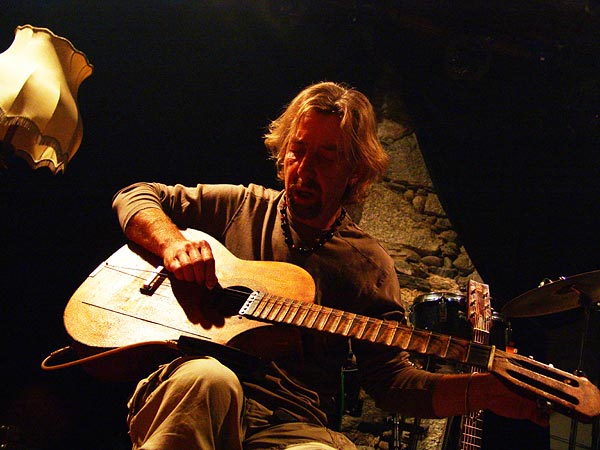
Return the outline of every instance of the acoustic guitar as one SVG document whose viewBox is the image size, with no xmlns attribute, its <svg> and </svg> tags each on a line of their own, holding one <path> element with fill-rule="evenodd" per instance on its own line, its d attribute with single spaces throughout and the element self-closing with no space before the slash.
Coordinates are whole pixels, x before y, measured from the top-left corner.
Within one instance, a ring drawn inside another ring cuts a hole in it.
<svg viewBox="0 0 600 450">
<path fill-rule="evenodd" d="M 395 321 L 377 319 L 314 304 L 315 285 L 313 279 L 304 269 L 288 263 L 241 260 L 234 256 L 217 240 L 203 232 L 188 229 L 182 231 L 190 239 L 208 241 L 212 247 L 220 286 L 211 292 L 193 283 L 179 282 L 163 270 L 157 258 L 132 244 L 124 245 L 93 271 L 71 297 L 64 311 L 64 324 L 79 358 L 75 361 L 60 362 L 62 349 L 49 356 L 42 365 L 46 371 L 83 363 L 103 371 L 113 371 L 112 377 L 135 373 L 138 366 L 152 363 L 162 351 L 175 354 L 181 351 L 182 343 L 197 342 L 208 344 L 215 351 L 239 348 L 243 351 L 233 359 L 240 358 L 258 345 L 252 345 L 252 337 L 266 331 L 270 335 L 267 346 L 262 340 L 260 357 L 271 357 L 263 351 L 280 352 L 289 343 L 285 333 L 279 332 L 290 327 L 311 329 L 371 343 L 439 357 L 490 371 L 541 400 L 556 411 L 583 422 L 590 422 L 600 414 L 600 391 L 588 380 L 520 355 L 507 353 L 483 344 L 414 328 Z M 129 368 L 119 370 L 121 363 Z"/>
</svg>

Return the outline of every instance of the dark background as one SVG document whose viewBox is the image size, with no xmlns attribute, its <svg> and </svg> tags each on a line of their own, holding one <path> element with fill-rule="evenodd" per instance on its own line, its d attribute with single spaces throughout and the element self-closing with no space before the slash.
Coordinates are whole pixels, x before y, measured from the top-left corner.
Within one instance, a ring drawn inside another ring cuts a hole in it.
<svg viewBox="0 0 600 450">
<path fill-rule="evenodd" d="M 94 64 L 94 72 L 80 87 L 78 98 L 84 125 L 84 140 L 63 176 L 19 167 L 1 173 L 1 189 L 3 288 L 1 307 L 5 384 L 2 391 L 2 423 L 18 425 L 30 448 L 116 448 L 112 440 L 124 437 L 124 402 L 131 386 L 98 383 L 77 372 L 41 373 L 38 363 L 51 351 L 69 342 L 62 325 L 62 311 L 72 293 L 98 264 L 125 242 L 110 208 L 112 194 L 122 186 L 140 180 L 190 184 L 201 182 L 257 183 L 278 187 L 260 138 L 266 125 L 303 86 L 322 80 L 346 81 L 377 101 L 388 92 L 401 92 L 441 200 L 482 277 L 490 286 L 497 306 L 537 286 L 541 280 L 599 270 L 598 210 L 600 129 L 599 7 L 598 1 L 457 1 L 253 1 L 7 1 L 0 6 L 0 50 L 10 47 L 16 26 L 26 24 L 48 28 L 71 41 Z M 544 323 L 535 322 L 530 339 L 536 337 Z"/>
</svg>

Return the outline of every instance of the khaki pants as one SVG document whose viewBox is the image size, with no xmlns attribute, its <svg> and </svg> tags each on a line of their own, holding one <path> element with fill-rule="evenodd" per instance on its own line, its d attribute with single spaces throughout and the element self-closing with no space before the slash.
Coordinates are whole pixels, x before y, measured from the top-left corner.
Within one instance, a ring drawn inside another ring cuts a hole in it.
<svg viewBox="0 0 600 450">
<path fill-rule="evenodd" d="M 284 449 L 307 450 L 352 450 L 357 449 L 345 436 L 322 426 L 301 422 L 271 424 L 272 411 L 259 403 L 244 397 L 242 386 L 234 372 L 211 357 L 196 358 L 180 358 L 163 367 L 139 383 L 129 403 L 128 423 L 134 450 L 279 450 Z"/>
</svg>

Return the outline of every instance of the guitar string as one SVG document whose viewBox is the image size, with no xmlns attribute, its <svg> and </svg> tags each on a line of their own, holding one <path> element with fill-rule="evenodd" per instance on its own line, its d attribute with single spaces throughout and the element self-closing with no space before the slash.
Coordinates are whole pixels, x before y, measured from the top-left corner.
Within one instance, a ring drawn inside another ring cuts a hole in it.
<svg viewBox="0 0 600 450">
<path fill-rule="evenodd" d="M 148 274 L 155 273 L 155 269 L 145 269 L 125 266 L 121 266 L 112 264 L 106 262 L 105 267 L 136 278 L 143 279 L 142 277 L 129 273 L 129 271 L 135 271 L 141 273 Z M 248 292 L 241 289 L 237 289 L 229 287 L 227 288 L 221 288 L 229 293 L 232 293 L 240 298 L 246 298 L 250 295 Z M 160 272 L 156 275 L 163 275 L 165 280 L 169 280 L 165 273 Z M 169 282 L 161 284 L 167 287 L 171 287 L 172 285 L 170 281 Z"/>
<path fill-rule="evenodd" d="M 298 306 L 300 310 L 320 310 L 319 313 L 325 312 L 337 317 L 343 317 L 349 313 L 343 311 L 311 303 L 299 302 Z M 143 279 L 144 278 L 124 271 L 134 271 L 140 273 L 149 274 L 154 273 L 156 269 L 144 269 L 110 264 L 106 261 L 105 266 L 112 269 L 137 278 Z M 366 316 L 361 316 L 357 315 L 354 319 L 359 318 L 366 324 L 365 327 L 384 324 L 388 327 L 393 328 L 397 330 L 403 328 L 400 323 L 396 323 L 393 321 L 384 321 Z M 249 292 L 229 287 L 223 289 L 231 298 L 241 300 L 249 298 Z M 262 301 L 266 301 L 267 305 L 287 302 L 295 302 L 294 300 L 281 297 L 276 297 L 268 294 Z M 161 283 L 166 288 L 171 288 L 171 282 L 166 275 L 164 279 L 170 281 Z M 412 332 L 416 331 L 411 329 Z"/>
<path fill-rule="evenodd" d="M 135 271 L 140 273 L 149 274 L 154 273 L 156 269 L 146 269 L 116 265 L 105 262 L 106 267 L 119 271 L 125 274 L 137 278 L 142 279 L 144 278 L 124 271 Z M 403 329 L 402 324 L 392 321 L 385 321 L 367 316 L 356 315 L 365 322 L 367 326 L 384 323 L 389 327 L 397 329 Z M 298 301 L 300 309 L 320 309 L 324 311 L 331 309 L 330 314 L 339 316 L 343 316 L 347 314 L 346 312 L 312 303 Z M 242 289 L 237 289 L 230 287 L 222 288 L 230 296 L 236 299 L 247 299 L 250 294 Z M 295 300 L 279 297 L 276 298 L 272 295 L 268 295 L 265 300 L 268 305 L 283 301 L 295 302 Z M 167 283 L 163 282 L 162 286 L 171 288 L 172 284 L 166 275 L 164 280 L 169 280 Z M 410 329 L 413 332 L 417 329 Z"/>
<path fill-rule="evenodd" d="M 321 309 L 324 311 L 331 309 L 330 314 L 342 316 L 349 313 L 320 305 L 312 303 L 298 301 L 282 297 L 277 297 L 269 294 L 264 301 L 268 304 L 275 304 L 282 301 L 298 302 L 300 308 L 314 308 Z M 134 271 L 147 274 L 155 273 L 155 269 L 145 269 L 116 265 L 106 262 L 104 266 L 131 276 L 142 279 L 141 277 L 122 271 Z M 241 299 L 248 298 L 250 294 L 248 292 L 241 289 L 237 289 L 230 287 L 222 288 L 222 289 L 237 299 Z M 385 321 L 361 315 L 360 317 L 364 319 L 368 324 L 377 324 L 384 322 L 389 325 L 393 325 L 393 321 Z M 171 282 L 163 283 L 164 287 L 171 287 Z M 167 276 L 164 280 L 168 280 Z"/>
<path fill-rule="evenodd" d="M 149 274 L 154 272 L 154 270 L 148 269 L 144 269 L 132 267 L 122 266 L 111 264 L 107 262 L 105 262 L 104 267 L 111 269 L 124 274 L 132 276 L 136 278 L 140 278 L 139 276 L 131 274 L 127 271 L 135 271 L 141 273 L 145 273 Z"/>
<path fill-rule="evenodd" d="M 105 262 L 104 266 L 108 268 L 112 269 L 137 278 L 142 278 L 138 276 L 124 271 L 135 271 L 141 273 L 149 274 L 155 272 L 156 269 L 145 269 L 112 264 Z M 232 294 L 239 299 L 248 298 L 249 293 L 240 289 L 236 289 L 229 287 L 223 289 Z M 360 316 L 364 318 L 368 324 L 377 323 L 381 322 L 381 319 L 376 319 L 366 316 Z M 301 307 L 308 308 L 316 306 L 320 308 L 327 308 L 313 303 L 307 303 L 308 307 L 304 305 L 303 301 Z M 520 368 L 524 368 L 524 366 L 517 360 L 510 358 L 511 362 Z M 332 314 L 344 315 L 346 312 L 333 309 Z M 278 300 L 272 299 L 274 297 L 269 295 L 266 301 L 274 303 Z M 164 283 L 165 287 L 170 287 L 171 283 Z M 391 321 L 384 321 L 388 324 L 392 325 Z M 399 323 L 397 328 L 402 328 Z M 293 301 L 290 298 L 285 300 Z M 168 280 L 168 277 L 164 278 Z"/>
<path fill-rule="evenodd" d="M 106 267 L 137 278 L 142 278 L 135 275 L 133 275 L 125 271 L 134 271 L 149 274 L 154 273 L 155 269 L 145 269 L 116 265 L 105 262 Z M 239 299 L 249 298 L 249 292 L 239 289 L 228 287 L 226 288 L 221 288 L 229 294 Z M 269 294 L 266 298 L 267 305 L 270 303 L 275 304 L 282 301 L 296 302 L 294 300 L 281 297 L 275 297 Z M 303 308 L 314 306 L 325 309 L 325 307 L 311 303 L 300 302 L 299 307 Z M 345 312 L 332 309 L 331 314 L 345 315 Z M 368 321 L 379 322 L 379 319 L 374 319 L 366 317 Z M 171 287 L 171 283 L 162 283 L 166 287 Z M 165 277 L 166 280 L 169 277 Z"/>
</svg>

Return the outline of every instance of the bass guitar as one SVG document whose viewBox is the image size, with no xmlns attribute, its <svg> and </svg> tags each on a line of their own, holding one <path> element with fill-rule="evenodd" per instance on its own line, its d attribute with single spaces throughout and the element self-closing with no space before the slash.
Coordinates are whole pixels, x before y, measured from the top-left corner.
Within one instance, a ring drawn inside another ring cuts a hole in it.
<svg viewBox="0 0 600 450">
<path fill-rule="evenodd" d="M 176 281 L 164 271 L 156 257 L 131 244 L 124 245 L 93 271 L 71 297 L 64 311 L 64 324 L 80 359 L 73 362 L 51 364 L 62 351 L 52 355 L 41 365 L 48 370 L 85 362 L 98 368 L 119 373 L 117 366 L 122 363 L 139 365 L 162 351 L 179 352 L 178 343 L 192 339 L 208 343 L 214 347 L 233 348 L 249 351 L 259 347 L 252 344 L 253 336 L 265 332 L 271 333 L 268 348 L 273 352 L 283 351 L 289 340 L 278 333 L 290 327 L 306 328 L 417 353 L 432 355 L 489 371 L 535 396 L 555 410 L 583 422 L 590 422 L 600 414 L 600 391 L 587 378 L 577 376 L 517 354 L 510 354 L 487 345 L 419 329 L 394 321 L 373 318 L 314 304 L 315 286 L 313 278 L 303 269 L 290 263 L 241 260 L 234 256 L 217 240 L 203 232 L 189 229 L 182 231 L 189 239 L 209 241 L 214 255 L 220 287 L 210 292 L 196 284 Z"/>
</svg>

